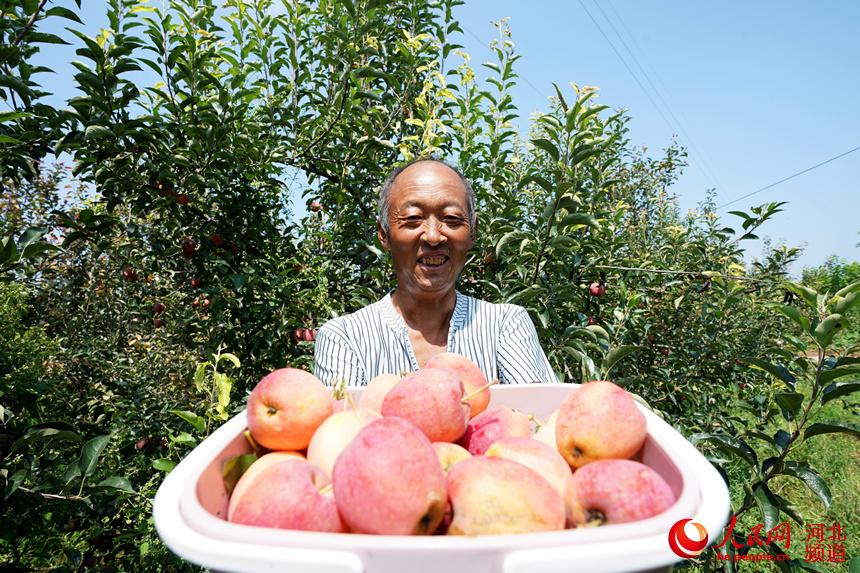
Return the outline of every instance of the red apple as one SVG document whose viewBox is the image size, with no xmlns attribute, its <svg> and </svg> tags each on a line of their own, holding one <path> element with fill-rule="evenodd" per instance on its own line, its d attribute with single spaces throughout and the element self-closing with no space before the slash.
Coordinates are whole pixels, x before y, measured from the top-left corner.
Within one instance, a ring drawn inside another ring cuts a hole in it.
<svg viewBox="0 0 860 573">
<path fill-rule="evenodd" d="M 221 234 L 217 232 L 210 234 L 209 238 L 210 240 L 216 248 L 219 248 L 225 244 L 225 240 Z"/>
<path fill-rule="evenodd" d="M 156 302 L 153 306 L 152 310 L 153 314 L 159 314 L 163 313 L 166 308 L 166 306 L 161 302 Z"/>
<path fill-rule="evenodd" d="M 403 418 L 388 417 L 372 422 L 363 428 L 337 458 L 334 465 L 332 479 L 337 506 L 341 516 L 353 532 L 360 533 L 393 535 L 432 534 L 443 519 L 447 498 L 445 474 L 430 441 L 418 428 Z"/>
<path fill-rule="evenodd" d="M 446 352 L 431 357 L 427 362 L 425 368 L 445 367 L 455 370 L 459 376 L 464 388 L 464 395 L 472 395 L 467 401 L 471 408 L 470 417 L 474 417 L 486 410 L 490 400 L 490 388 L 487 380 L 483 373 L 476 364 L 464 356 Z M 479 387 L 484 389 L 478 391 Z"/>
<path fill-rule="evenodd" d="M 593 381 L 585 384 L 570 394 L 560 407 L 556 422 L 556 440 L 558 449 L 572 468 L 580 468 L 598 459 L 624 459 L 633 456 L 641 447 L 647 436 L 647 426 L 645 417 L 639 410 L 630 394 L 618 386 L 609 381 Z"/>
<path fill-rule="evenodd" d="M 249 396 L 247 409 L 248 427 L 255 441 L 265 447 L 275 450 L 301 450 L 307 448 L 314 433 L 323 421 L 332 413 L 333 409 L 328 390 L 320 380 L 305 371 L 291 368 L 286 368 L 272 371 L 259 382 Z"/>
<path fill-rule="evenodd" d="M 196 243 L 193 239 L 189 238 L 184 238 L 181 244 L 182 255 L 187 259 L 191 259 L 195 257 L 197 247 Z"/>
<path fill-rule="evenodd" d="M 448 535 L 476 535 L 522 533 L 563 530 L 565 525 L 565 501 L 547 480 L 533 470 L 517 462 L 499 457 L 474 456 L 461 461 L 452 467 L 447 474 L 448 492 L 453 511 L 453 519 L 447 531 Z"/>
<path fill-rule="evenodd" d="M 513 436 L 528 437 L 532 435 L 531 422 L 528 416 L 519 411 L 506 406 L 502 406 L 484 412 L 470 420 L 464 433 L 457 443 L 465 448 L 472 454 L 476 456 L 483 455 L 494 442 L 506 436 Z"/>
<path fill-rule="evenodd" d="M 432 441 L 452 442 L 463 436 L 469 416 L 470 407 L 462 402 L 463 395 L 463 385 L 457 372 L 448 368 L 437 367 L 423 369 L 409 374 L 389 390 L 382 403 L 381 414 L 386 417 L 393 416 L 404 418 L 419 428 Z"/>
<path fill-rule="evenodd" d="M 589 285 L 589 293 L 591 296 L 599 298 L 604 296 L 606 290 L 604 284 L 598 282 L 594 282 Z"/>
<path fill-rule="evenodd" d="M 573 489 L 574 523 L 579 526 L 588 523 L 604 524 L 623 523 L 645 519 L 663 512 L 675 503 L 675 497 L 670 487 L 656 471 L 636 461 L 612 459 L 595 461 L 575 471 L 573 475 Z"/>
<path fill-rule="evenodd" d="M 341 533 L 347 530 L 340 517 L 333 497 L 320 492 L 330 483 L 324 471 L 303 459 L 296 458 L 276 463 L 260 473 L 244 491 L 238 503 L 232 507 L 228 517 L 231 522 L 249 525 L 287 529 Z"/>
<path fill-rule="evenodd" d="M 359 406 L 367 408 L 381 413 L 382 403 L 389 390 L 401 380 L 400 376 L 393 374 L 380 374 L 372 379 L 364 389 L 359 400 Z"/>
</svg>

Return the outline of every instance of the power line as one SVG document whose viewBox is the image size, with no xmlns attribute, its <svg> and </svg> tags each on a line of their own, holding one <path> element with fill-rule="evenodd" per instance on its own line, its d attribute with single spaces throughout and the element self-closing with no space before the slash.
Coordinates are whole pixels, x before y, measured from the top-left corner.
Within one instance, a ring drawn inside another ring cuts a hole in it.
<svg viewBox="0 0 860 573">
<path fill-rule="evenodd" d="M 676 117 L 675 113 L 667 100 L 669 91 L 656 69 L 649 63 L 645 52 L 639 45 L 634 35 L 626 24 L 621 14 L 611 2 L 607 0 L 608 5 L 636 49 L 636 52 L 630 49 L 621 33 L 613 25 L 612 20 L 606 13 L 598 2 L 594 0 L 595 4 L 621 41 L 623 45 L 650 86 L 667 110 L 670 116 L 675 122 L 684 138 L 688 141 L 689 145 L 698 157 L 701 164 L 700 171 L 717 186 L 721 187 L 719 179 L 715 175 L 708 162 L 705 154 L 701 151 L 691 135 L 685 130 L 684 123 L 690 123 L 684 118 Z M 645 68 L 636 56 L 637 51 L 641 55 L 643 60 L 653 73 L 655 77 L 662 86 L 661 90 L 655 85 Z M 667 93 L 667 97 L 663 98 L 662 91 Z M 683 116 L 679 108 L 678 115 Z"/>
<path fill-rule="evenodd" d="M 744 195 L 717 207 L 716 206 L 716 211 L 745 199 L 751 196 L 764 191 L 815 169 L 854 152 L 860 150 L 860 145 L 854 148 L 835 156 L 821 162 L 766 186 Z"/>
<path fill-rule="evenodd" d="M 644 86 L 636 75 L 632 70 L 614 44 L 604 32 L 602 28 L 585 6 L 582 0 L 578 0 L 580 5 L 586 13 L 600 33 L 604 38 L 633 78 L 657 110 L 670 129 L 674 130 L 674 128 Z"/>
<path fill-rule="evenodd" d="M 579 4 L 583 9 L 619 59 L 662 118 L 671 131 L 675 132 L 676 128 L 669 120 L 663 112 L 661 108 L 652 97 L 650 92 L 645 87 L 622 55 L 584 4 L 583 0 L 579 0 Z M 696 165 L 706 179 L 714 179 L 705 173 L 701 165 L 697 161 Z"/>
</svg>

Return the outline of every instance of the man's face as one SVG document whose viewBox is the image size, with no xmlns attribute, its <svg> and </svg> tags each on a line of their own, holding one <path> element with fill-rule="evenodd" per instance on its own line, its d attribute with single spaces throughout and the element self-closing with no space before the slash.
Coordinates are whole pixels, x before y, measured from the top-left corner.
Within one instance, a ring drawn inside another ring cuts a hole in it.
<svg viewBox="0 0 860 573">
<path fill-rule="evenodd" d="M 413 296 L 435 293 L 444 293 L 454 288 L 457 277 L 464 267 L 468 251 L 473 246 L 475 234 L 468 217 L 466 190 L 458 175 L 445 165 L 431 161 L 421 161 L 410 166 L 398 175 L 391 189 L 389 215 L 390 233 L 387 237 L 382 228 L 378 229 L 379 238 L 384 247 L 391 252 L 398 288 Z"/>
</svg>

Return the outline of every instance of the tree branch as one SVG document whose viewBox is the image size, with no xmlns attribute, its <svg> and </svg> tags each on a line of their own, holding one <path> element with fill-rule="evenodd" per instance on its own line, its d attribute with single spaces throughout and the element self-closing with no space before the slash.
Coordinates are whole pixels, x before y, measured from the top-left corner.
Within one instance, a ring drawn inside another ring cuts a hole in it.
<svg viewBox="0 0 860 573">
<path fill-rule="evenodd" d="M 35 11 L 30 18 L 23 28 L 14 40 L 12 44 L 13 46 L 17 46 L 22 40 L 25 35 L 34 23 L 45 4 L 46 4 L 47 0 L 41 0 Z"/>
</svg>

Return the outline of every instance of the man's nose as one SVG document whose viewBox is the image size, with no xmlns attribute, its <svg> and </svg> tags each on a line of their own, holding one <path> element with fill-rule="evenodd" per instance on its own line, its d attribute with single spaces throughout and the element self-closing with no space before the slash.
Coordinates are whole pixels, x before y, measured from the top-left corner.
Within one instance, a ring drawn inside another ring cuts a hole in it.
<svg viewBox="0 0 860 573">
<path fill-rule="evenodd" d="M 434 217 L 430 217 L 424 221 L 424 230 L 423 239 L 429 244 L 434 245 L 442 242 L 445 237 L 441 231 L 442 222 Z"/>
</svg>

